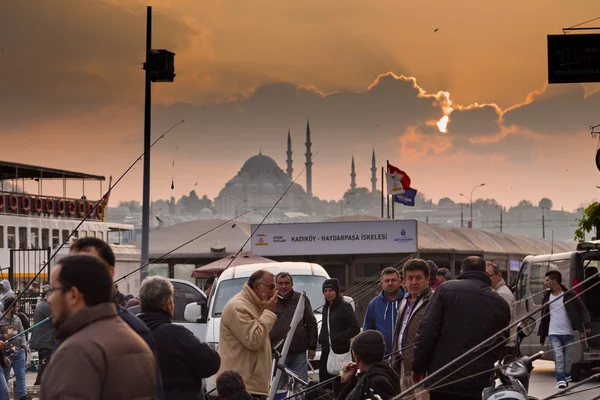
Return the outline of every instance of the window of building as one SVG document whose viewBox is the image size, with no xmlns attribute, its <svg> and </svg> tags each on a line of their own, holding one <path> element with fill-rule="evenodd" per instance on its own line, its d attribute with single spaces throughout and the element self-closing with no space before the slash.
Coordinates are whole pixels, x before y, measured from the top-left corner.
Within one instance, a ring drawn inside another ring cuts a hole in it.
<svg viewBox="0 0 600 400">
<path fill-rule="evenodd" d="M 90 236 L 94 238 L 96 238 L 96 232 L 94 231 L 90 231 Z"/>
<path fill-rule="evenodd" d="M 0 248 L 4 248 L 4 226 L 0 225 Z"/>
<path fill-rule="evenodd" d="M 52 234 L 52 247 L 55 248 L 59 246 L 60 244 L 60 233 L 59 229 L 53 229 Z"/>
<path fill-rule="evenodd" d="M 16 231 L 14 226 L 8 226 L 7 229 L 7 244 L 9 249 L 15 249 L 16 247 Z"/>
<path fill-rule="evenodd" d="M 27 227 L 19 227 L 18 236 L 19 244 L 19 248 L 22 249 L 27 249 L 28 245 L 28 231 Z"/>
<path fill-rule="evenodd" d="M 43 228 L 41 238 L 42 242 L 41 246 L 45 249 L 49 247 L 49 229 L 45 228 Z"/>
<path fill-rule="evenodd" d="M 62 232 L 62 242 L 64 243 L 67 239 L 69 237 L 70 231 L 68 230 L 63 229 Z"/>
<path fill-rule="evenodd" d="M 30 248 L 37 249 L 35 248 L 39 248 L 39 228 L 31 228 L 31 244 Z"/>
</svg>

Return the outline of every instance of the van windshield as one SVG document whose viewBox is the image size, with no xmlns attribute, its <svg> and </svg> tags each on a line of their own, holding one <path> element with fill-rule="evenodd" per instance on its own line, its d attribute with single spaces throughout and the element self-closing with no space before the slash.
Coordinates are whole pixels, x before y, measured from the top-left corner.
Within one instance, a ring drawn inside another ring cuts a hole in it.
<svg viewBox="0 0 600 400">
<path fill-rule="evenodd" d="M 300 292 L 305 291 L 315 312 L 320 313 L 321 307 L 324 303 L 324 298 L 322 292 L 322 284 L 327 278 L 323 276 L 307 275 L 293 275 L 294 291 Z M 215 297 L 212 316 L 216 318 L 220 316 L 227 302 L 233 297 L 240 292 L 244 283 L 246 283 L 248 278 L 236 278 L 238 279 L 225 280 L 218 283 L 217 291 Z"/>
</svg>

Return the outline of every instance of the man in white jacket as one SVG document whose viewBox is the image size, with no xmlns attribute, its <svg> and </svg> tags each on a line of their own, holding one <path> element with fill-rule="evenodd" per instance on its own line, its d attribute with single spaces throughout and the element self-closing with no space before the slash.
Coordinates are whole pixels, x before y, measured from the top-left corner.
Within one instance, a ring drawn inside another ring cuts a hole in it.
<svg viewBox="0 0 600 400">
<path fill-rule="evenodd" d="M 503 276 L 498 266 L 492 262 L 488 261 L 486 263 L 486 273 L 490 278 L 492 282 L 492 288 L 509 304 L 511 316 L 510 325 L 515 321 L 516 302 L 513 294 L 504 281 Z M 510 330 L 510 337 L 507 343 L 507 352 L 511 354 L 516 354 L 517 349 L 514 348 L 515 344 L 517 331 L 515 327 Z"/>
</svg>

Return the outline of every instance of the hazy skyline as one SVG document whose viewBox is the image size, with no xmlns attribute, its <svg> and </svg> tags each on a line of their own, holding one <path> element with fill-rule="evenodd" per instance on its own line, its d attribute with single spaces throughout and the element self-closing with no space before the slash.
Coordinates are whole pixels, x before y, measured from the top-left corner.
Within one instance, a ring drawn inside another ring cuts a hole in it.
<svg viewBox="0 0 600 400">
<path fill-rule="evenodd" d="M 494 198 L 508 207 L 525 198 L 535 203 L 544 196 L 552 199 L 556 208 L 575 209 L 581 202 L 599 197 L 594 159 L 598 141 L 590 137 L 588 126 L 600 123 L 600 85 L 547 85 L 546 35 L 600 15 L 600 2 L 583 0 L 574 4 L 538 0 L 481 2 L 472 0 L 455 3 L 431 0 L 414 2 L 348 0 L 342 8 L 323 1 L 160 0 L 145 2 L 134 0 L 56 0 L 51 3 L 24 0 L 0 6 L 0 138 L 2 145 L 0 159 L 117 177 L 142 153 L 143 113 L 143 70 L 146 4 L 154 6 L 154 47 L 174 50 L 177 76 L 172 84 L 153 84 L 153 133 L 154 139 L 181 119 L 187 120 L 154 147 L 152 154 L 152 199 L 179 197 L 193 189 L 212 198 L 239 171 L 245 160 L 259 152 L 273 157 L 284 171 L 287 131 L 292 130 L 294 176 L 303 169 L 306 118 L 310 118 L 314 154 L 313 193 L 321 199 L 339 199 L 349 187 L 351 157 L 355 158 L 358 185 L 370 188 L 371 153 L 374 146 L 379 168 L 387 160 L 410 174 L 414 187 L 436 201 L 443 196 L 458 201 L 478 183 L 487 183 L 475 192 L 475 197 Z M 113 201 L 141 199 L 141 162 L 112 193 Z M 447 116 L 447 130 L 439 129 L 438 122 Z M 175 191 L 170 188 L 175 157 Z M 305 186 L 305 175 L 297 180 Z"/>
</svg>

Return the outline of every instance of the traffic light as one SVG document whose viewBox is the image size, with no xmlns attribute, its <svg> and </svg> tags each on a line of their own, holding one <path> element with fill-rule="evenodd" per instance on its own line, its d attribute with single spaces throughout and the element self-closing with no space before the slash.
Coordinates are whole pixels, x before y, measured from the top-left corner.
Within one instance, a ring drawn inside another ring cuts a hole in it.
<svg viewBox="0 0 600 400">
<path fill-rule="evenodd" d="M 148 71 L 150 80 L 153 82 L 173 82 L 176 75 L 174 71 L 174 59 L 175 53 L 162 49 L 160 50 L 150 50 L 148 57 L 148 62 L 144 64 L 144 70 Z"/>
</svg>

